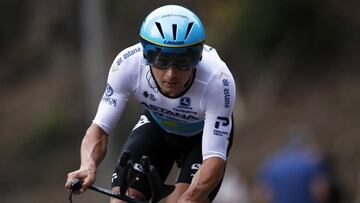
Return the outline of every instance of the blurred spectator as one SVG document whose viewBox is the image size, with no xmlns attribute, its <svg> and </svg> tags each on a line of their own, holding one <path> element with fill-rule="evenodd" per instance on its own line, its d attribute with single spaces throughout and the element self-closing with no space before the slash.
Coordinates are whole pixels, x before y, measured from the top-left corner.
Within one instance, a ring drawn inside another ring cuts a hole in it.
<svg viewBox="0 0 360 203">
<path fill-rule="evenodd" d="M 254 202 L 259 203 L 329 203 L 330 187 L 327 171 L 325 167 L 323 157 L 316 144 L 306 141 L 303 136 L 296 135 L 289 144 L 265 161 L 260 171 L 254 192 Z"/>
</svg>

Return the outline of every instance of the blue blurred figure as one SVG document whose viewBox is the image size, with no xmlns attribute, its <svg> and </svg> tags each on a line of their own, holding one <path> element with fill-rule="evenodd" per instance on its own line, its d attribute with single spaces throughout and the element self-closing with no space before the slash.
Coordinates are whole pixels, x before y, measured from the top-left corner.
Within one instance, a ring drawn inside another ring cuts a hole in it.
<svg viewBox="0 0 360 203">
<path fill-rule="evenodd" d="M 295 139 L 283 149 L 266 160 L 261 169 L 255 191 L 255 200 L 259 203 L 324 203 L 329 201 L 329 182 L 326 169 L 323 163 L 323 157 L 314 143 L 309 143 L 304 141 L 304 137 L 297 135 Z"/>
</svg>

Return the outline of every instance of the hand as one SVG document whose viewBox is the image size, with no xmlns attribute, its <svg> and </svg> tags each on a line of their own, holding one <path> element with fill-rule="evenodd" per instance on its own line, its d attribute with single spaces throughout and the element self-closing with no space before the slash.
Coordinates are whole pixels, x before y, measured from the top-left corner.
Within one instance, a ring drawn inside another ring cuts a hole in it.
<svg viewBox="0 0 360 203">
<path fill-rule="evenodd" d="M 95 182 L 95 172 L 92 170 L 88 169 L 84 169 L 80 168 L 80 169 L 67 174 L 67 180 L 65 184 L 65 188 L 69 190 L 71 189 L 71 181 L 74 179 L 78 179 L 80 180 L 82 184 L 80 190 L 75 192 L 78 193 L 82 193 L 90 186 Z"/>
<path fill-rule="evenodd" d="M 179 203 L 192 203 L 192 201 L 184 200 L 185 199 L 180 199 L 176 202 Z"/>
<path fill-rule="evenodd" d="M 198 203 L 195 201 L 187 200 L 183 198 L 180 198 L 177 203 Z"/>
<path fill-rule="evenodd" d="M 177 203 L 206 203 L 210 202 L 206 200 L 208 199 L 206 198 L 202 200 L 191 200 L 191 198 L 190 198 L 188 193 L 186 191 L 185 193 L 181 195 L 179 199 L 178 198 Z"/>
</svg>

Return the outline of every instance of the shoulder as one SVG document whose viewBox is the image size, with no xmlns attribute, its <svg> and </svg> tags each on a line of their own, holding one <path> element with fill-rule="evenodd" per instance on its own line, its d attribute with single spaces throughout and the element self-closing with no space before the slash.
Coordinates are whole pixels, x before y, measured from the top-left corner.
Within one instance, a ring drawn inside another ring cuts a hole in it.
<svg viewBox="0 0 360 203">
<path fill-rule="evenodd" d="M 219 67 L 217 68 L 223 67 L 221 68 L 227 67 L 225 63 L 220 57 L 216 49 L 207 45 L 204 45 L 204 48 L 202 54 L 202 65 L 206 66 Z M 212 70 L 214 70 L 213 68 Z"/>
<path fill-rule="evenodd" d="M 211 47 L 207 45 L 205 45 L 203 51 L 202 59 L 198 65 L 197 70 L 197 75 L 199 76 L 196 78 L 205 83 L 208 83 L 212 81 L 216 77 L 220 78 L 226 76 L 230 77 L 232 80 L 232 74 L 227 65 L 220 57 L 217 52 L 216 49 Z"/>
<path fill-rule="evenodd" d="M 131 46 L 127 48 L 126 48 L 119 53 L 118 53 L 113 62 L 111 69 L 112 71 L 116 71 L 120 69 L 120 68 L 123 69 L 123 67 L 135 66 L 145 62 L 144 61 L 143 56 L 142 47 L 140 43 L 138 43 L 136 44 Z"/>
<path fill-rule="evenodd" d="M 223 109 L 227 109 L 232 111 L 235 103 L 236 97 L 236 88 L 234 79 L 227 65 L 221 59 L 217 53 L 216 50 L 210 47 L 206 46 L 203 52 L 203 59 L 199 64 L 197 68 L 196 78 L 197 82 L 203 84 L 206 88 L 204 93 L 205 103 L 206 108 L 212 111 L 221 111 L 220 106 L 224 107 Z M 219 99 L 220 94 L 223 99 Z"/>
<path fill-rule="evenodd" d="M 145 63 L 142 52 L 142 47 L 140 43 L 139 43 L 125 49 L 118 53 L 113 62 L 109 71 L 108 78 L 108 83 L 119 89 L 122 89 L 119 87 L 126 87 L 129 91 L 134 89 L 141 74 L 143 65 Z"/>
</svg>

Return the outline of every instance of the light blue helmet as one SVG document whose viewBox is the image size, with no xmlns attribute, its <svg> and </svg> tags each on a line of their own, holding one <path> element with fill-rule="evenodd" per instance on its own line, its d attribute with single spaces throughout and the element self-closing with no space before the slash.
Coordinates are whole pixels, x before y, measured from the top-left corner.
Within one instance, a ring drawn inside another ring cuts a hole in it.
<svg viewBox="0 0 360 203">
<path fill-rule="evenodd" d="M 194 53 L 200 57 L 199 60 L 200 62 L 205 39 L 205 33 L 203 25 L 197 15 L 186 8 L 176 5 L 167 5 L 156 9 L 149 14 L 144 21 L 141 27 L 140 32 L 141 43 L 143 47 L 144 57 L 147 58 L 149 52 L 159 52 L 167 54 L 185 54 Z"/>
</svg>

